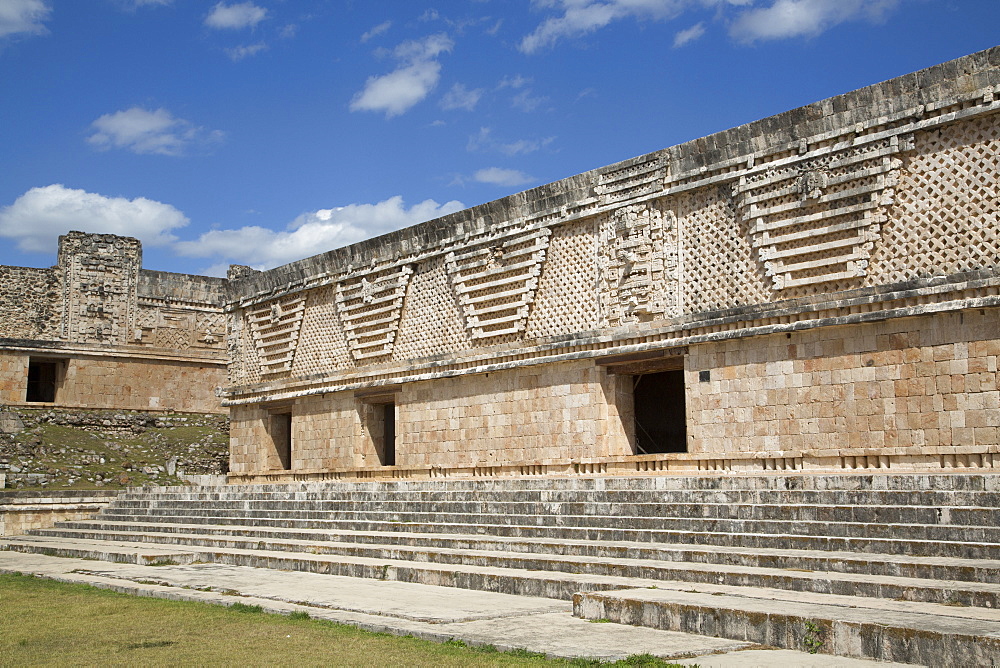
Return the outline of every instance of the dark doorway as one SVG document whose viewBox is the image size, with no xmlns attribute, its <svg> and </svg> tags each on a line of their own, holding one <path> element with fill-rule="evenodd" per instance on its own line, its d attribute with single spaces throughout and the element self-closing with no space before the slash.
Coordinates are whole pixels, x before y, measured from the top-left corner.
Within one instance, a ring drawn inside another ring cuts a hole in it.
<svg viewBox="0 0 1000 668">
<path fill-rule="evenodd" d="M 683 370 L 671 370 L 662 372 L 642 374 L 633 376 L 633 391 L 636 449 L 638 454 L 681 452 L 687 452 L 684 374 Z"/>
<path fill-rule="evenodd" d="M 384 466 L 395 466 L 396 416 L 396 408 L 395 403 L 385 403 L 376 406 L 380 414 L 378 417 L 382 424 L 382 446 L 379 453 L 380 464 Z"/>
<path fill-rule="evenodd" d="M 280 467 L 285 470 L 291 470 L 292 436 L 292 422 L 290 413 L 282 413 L 278 414 L 272 414 L 270 418 L 270 428 L 272 441 L 279 461 Z"/>
<path fill-rule="evenodd" d="M 61 361 L 29 359 L 27 388 L 25 402 L 55 403 L 56 391 L 63 363 Z"/>
</svg>

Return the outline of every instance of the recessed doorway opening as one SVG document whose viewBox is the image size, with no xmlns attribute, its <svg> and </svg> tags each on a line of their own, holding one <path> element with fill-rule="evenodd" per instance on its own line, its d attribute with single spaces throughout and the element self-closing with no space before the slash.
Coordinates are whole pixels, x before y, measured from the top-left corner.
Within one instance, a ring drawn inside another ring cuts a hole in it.
<svg viewBox="0 0 1000 668">
<path fill-rule="evenodd" d="M 55 403 L 58 388 L 64 376 L 66 361 L 46 358 L 29 358 L 27 385 L 25 397 L 25 402 L 42 403 Z"/>
<path fill-rule="evenodd" d="M 672 370 L 655 373 L 640 374 L 632 376 L 632 383 L 635 431 L 635 446 L 637 454 L 687 452 L 687 442 L 684 374 L 683 370 Z"/>
</svg>

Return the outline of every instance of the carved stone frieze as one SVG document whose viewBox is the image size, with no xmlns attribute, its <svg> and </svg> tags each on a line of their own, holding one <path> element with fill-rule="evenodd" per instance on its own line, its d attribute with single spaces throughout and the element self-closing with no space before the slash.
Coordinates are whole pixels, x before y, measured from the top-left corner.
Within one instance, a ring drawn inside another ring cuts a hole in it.
<svg viewBox="0 0 1000 668">
<path fill-rule="evenodd" d="M 654 205 L 638 204 L 620 208 L 606 215 L 601 222 L 598 260 L 601 280 L 600 301 L 607 326 L 618 326 L 677 314 L 678 275 L 677 222 L 673 212 L 663 212 Z"/>
</svg>

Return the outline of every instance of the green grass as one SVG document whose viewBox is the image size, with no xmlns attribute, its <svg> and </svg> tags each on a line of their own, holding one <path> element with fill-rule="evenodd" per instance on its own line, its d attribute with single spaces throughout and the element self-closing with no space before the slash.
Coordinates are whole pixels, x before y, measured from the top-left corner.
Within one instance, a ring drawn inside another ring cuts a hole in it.
<svg viewBox="0 0 1000 668">
<path fill-rule="evenodd" d="M 584 659 L 571 661 L 551 660 L 530 651 L 497 652 L 495 647 L 468 647 L 460 639 L 442 643 L 366 631 L 311 618 L 305 612 L 286 616 L 263 613 L 259 606 L 236 603 L 229 607 L 131 596 L 83 585 L 57 582 L 23 575 L 0 575 L 0 666 L 95 666 L 124 665 L 219 666 L 226 665 L 261 666 L 588 666 L 606 665 L 666 668 L 677 665 L 644 654 L 612 665 Z"/>
</svg>

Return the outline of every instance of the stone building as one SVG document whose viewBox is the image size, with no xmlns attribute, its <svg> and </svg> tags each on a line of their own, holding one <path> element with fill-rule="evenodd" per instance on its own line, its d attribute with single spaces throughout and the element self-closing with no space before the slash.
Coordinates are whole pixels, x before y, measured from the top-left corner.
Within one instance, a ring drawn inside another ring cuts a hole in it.
<svg viewBox="0 0 1000 668">
<path fill-rule="evenodd" d="M 724 471 L 932 470 L 999 467 L 1000 243 L 997 182 L 1000 157 L 1000 47 L 505 198 L 413 227 L 266 271 L 231 277 L 228 296 L 230 385 L 224 397 L 232 418 L 231 481 Z"/>
<path fill-rule="evenodd" d="M 215 389 L 225 384 L 225 279 L 146 270 L 141 268 L 141 246 L 139 240 L 120 236 L 71 232 L 59 239 L 58 265 L 48 269 L 0 266 L 0 404 L 15 406 L 40 406 L 194 412 L 224 412 Z"/>
</svg>

